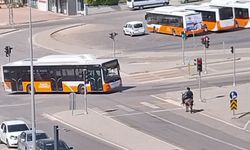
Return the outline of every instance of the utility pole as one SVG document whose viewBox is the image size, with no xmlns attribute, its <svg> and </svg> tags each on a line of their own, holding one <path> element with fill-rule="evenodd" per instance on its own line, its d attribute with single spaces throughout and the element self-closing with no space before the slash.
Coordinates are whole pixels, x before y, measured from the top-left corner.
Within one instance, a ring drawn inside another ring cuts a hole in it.
<svg viewBox="0 0 250 150">
<path fill-rule="evenodd" d="M 36 144 L 36 129 L 35 106 L 34 85 L 33 62 L 33 44 L 32 39 L 33 41 L 32 32 L 32 14 L 31 10 L 32 0 L 29 0 L 29 28 L 30 38 L 29 36 L 30 42 L 30 76 L 31 80 L 30 78 L 31 84 L 31 110 L 32 120 L 31 118 L 32 122 L 32 144 L 33 150 L 35 150 Z"/>
</svg>

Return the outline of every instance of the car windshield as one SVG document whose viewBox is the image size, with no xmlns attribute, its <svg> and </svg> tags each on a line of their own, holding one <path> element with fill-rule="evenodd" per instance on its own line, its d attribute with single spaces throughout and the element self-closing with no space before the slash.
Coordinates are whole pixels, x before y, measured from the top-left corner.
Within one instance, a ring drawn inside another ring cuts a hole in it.
<svg viewBox="0 0 250 150">
<path fill-rule="evenodd" d="M 140 28 L 144 26 L 140 23 L 136 24 L 135 23 L 134 28 Z"/>
<path fill-rule="evenodd" d="M 43 139 L 47 139 L 48 137 L 46 133 L 36 133 L 36 140 Z M 27 135 L 27 141 L 32 141 L 32 134 L 31 133 Z"/>
<path fill-rule="evenodd" d="M 64 142 L 60 141 L 59 142 L 59 146 L 58 150 L 69 150 L 69 148 Z M 45 150 L 54 150 L 54 143 L 53 142 L 51 143 L 46 143 L 45 148 Z"/>
<path fill-rule="evenodd" d="M 8 125 L 8 132 L 15 132 L 29 130 L 29 129 L 26 124 L 17 124 L 15 125 Z"/>
</svg>

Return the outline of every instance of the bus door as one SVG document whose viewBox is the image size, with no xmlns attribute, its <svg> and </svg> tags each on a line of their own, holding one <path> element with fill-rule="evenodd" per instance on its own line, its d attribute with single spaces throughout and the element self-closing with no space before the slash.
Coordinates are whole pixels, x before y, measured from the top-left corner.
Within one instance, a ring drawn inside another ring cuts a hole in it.
<svg viewBox="0 0 250 150">
<path fill-rule="evenodd" d="M 101 91 L 103 91 L 102 78 L 101 73 L 101 69 L 99 68 L 92 68 L 94 69 L 89 69 L 88 72 L 88 76 L 87 78 L 91 86 L 91 90 L 94 91 L 98 91 L 96 92 Z"/>
</svg>

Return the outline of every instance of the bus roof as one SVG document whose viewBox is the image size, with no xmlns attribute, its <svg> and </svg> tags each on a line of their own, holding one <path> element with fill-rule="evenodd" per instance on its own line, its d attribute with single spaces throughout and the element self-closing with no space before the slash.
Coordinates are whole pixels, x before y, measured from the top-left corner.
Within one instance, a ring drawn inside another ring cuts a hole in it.
<svg viewBox="0 0 250 150">
<path fill-rule="evenodd" d="M 186 8 L 188 10 L 192 10 L 207 11 L 211 11 L 215 12 L 219 10 L 218 9 L 222 8 L 222 6 L 214 6 L 213 4 L 213 6 L 209 3 L 204 3 L 200 5 L 187 5 Z"/>
<path fill-rule="evenodd" d="M 98 65 L 115 59 L 99 59 L 93 56 L 94 55 L 84 54 L 80 54 L 78 55 L 50 55 L 39 58 L 35 58 L 33 61 L 34 66 L 45 66 L 54 65 L 56 66 L 61 65 Z M 24 59 L 26 60 L 22 60 L 13 62 L 3 65 L 4 66 L 30 66 L 30 59 Z"/>
<path fill-rule="evenodd" d="M 147 13 L 162 14 L 169 15 L 182 16 L 193 15 L 198 14 L 197 12 L 190 10 L 185 10 L 185 7 L 181 6 L 177 7 L 173 6 L 167 6 L 163 7 L 159 7 L 154 9 L 150 11 L 147 11 Z"/>
<path fill-rule="evenodd" d="M 250 8 L 250 0 L 248 1 L 238 0 L 240 1 L 211 1 L 210 5 L 213 6 L 222 6 L 226 7 L 241 8 Z"/>
</svg>

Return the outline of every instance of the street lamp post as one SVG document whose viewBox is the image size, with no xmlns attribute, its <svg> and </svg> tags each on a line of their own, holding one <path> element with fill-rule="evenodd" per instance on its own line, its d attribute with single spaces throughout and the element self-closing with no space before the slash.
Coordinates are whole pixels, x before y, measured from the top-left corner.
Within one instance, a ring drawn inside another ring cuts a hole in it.
<svg viewBox="0 0 250 150">
<path fill-rule="evenodd" d="M 29 0 L 29 29 L 30 33 L 29 37 L 30 43 L 30 72 L 31 88 L 31 112 L 32 116 L 31 114 L 32 120 L 31 118 L 32 122 L 32 144 L 33 150 L 36 150 L 36 128 L 35 111 L 35 104 L 34 87 L 34 82 L 33 65 L 33 51 L 32 34 L 32 17 L 31 8 L 32 2 L 33 1 Z"/>
</svg>

